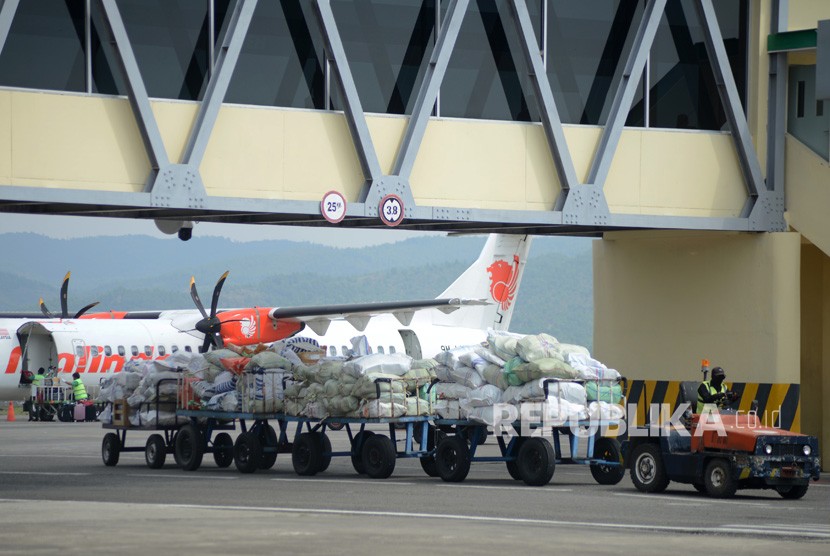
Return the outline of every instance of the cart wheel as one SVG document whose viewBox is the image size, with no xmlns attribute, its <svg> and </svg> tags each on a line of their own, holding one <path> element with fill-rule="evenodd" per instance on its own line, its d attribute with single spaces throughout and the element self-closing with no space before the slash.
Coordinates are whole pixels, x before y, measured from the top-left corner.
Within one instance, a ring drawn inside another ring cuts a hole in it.
<svg viewBox="0 0 830 556">
<path fill-rule="evenodd" d="M 314 433 L 307 432 L 300 435 L 294 445 L 292 451 L 292 463 L 295 471 L 298 475 L 305 476 L 310 476 L 314 475 L 319 471 L 322 460 L 322 456 L 323 448 L 322 441 L 318 435 Z"/>
<path fill-rule="evenodd" d="M 390 438 L 384 435 L 376 434 L 366 439 L 362 452 L 363 467 L 365 468 L 367 476 L 376 479 L 384 479 L 389 477 L 394 470 L 397 456 L 395 447 Z"/>
<path fill-rule="evenodd" d="M 351 449 L 351 460 L 354 468 L 358 474 L 365 474 L 366 472 L 362 459 L 362 449 L 367 439 L 376 433 L 365 429 L 364 431 L 357 433 L 353 438 Z"/>
<path fill-rule="evenodd" d="M 345 426 L 345 424 L 344 423 L 334 422 L 330 422 L 328 423 L 327 424 L 327 428 L 336 431 L 342 430 Z"/>
<path fill-rule="evenodd" d="M 433 426 L 429 426 L 428 428 L 426 449 L 432 451 L 438 443 L 446 437 L 446 433 L 438 429 Z M 433 454 L 419 458 L 420 463 L 422 468 L 427 475 L 431 477 L 435 477 L 439 476 L 435 459 L 435 454 Z"/>
<path fill-rule="evenodd" d="M 233 450 L 233 456 L 236 467 L 242 473 L 252 473 L 258 469 L 262 454 L 258 435 L 250 431 L 238 435 Z"/>
<path fill-rule="evenodd" d="M 523 480 L 527 485 L 534 486 L 543 486 L 550 482 L 555 470 L 555 457 L 552 445 L 547 439 L 534 437 L 524 441 L 518 453 L 517 460 L 517 468 Z"/>
<path fill-rule="evenodd" d="M 316 433 L 320 435 L 322 443 L 322 448 L 321 463 L 318 472 L 323 472 L 327 470 L 330 465 L 332 457 L 331 455 L 332 449 L 331 442 L 327 434 L 320 433 Z"/>
<path fill-rule="evenodd" d="M 258 438 L 261 449 L 261 454 L 259 462 L 259 469 L 265 470 L 270 469 L 274 466 L 278 455 L 277 449 L 278 439 L 275 429 L 270 425 L 266 424 L 260 429 Z M 274 451 L 265 452 L 265 447 L 271 447 Z"/>
<path fill-rule="evenodd" d="M 234 444 L 232 439 L 228 433 L 223 432 L 218 434 L 217 434 L 213 441 L 213 457 L 216 464 L 219 468 L 227 468 L 234 460 Z"/>
<path fill-rule="evenodd" d="M 145 460 L 148 467 L 152 469 L 158 469 L 163 467 L 166 457 L 166 447 L 164 438 L 159 434 L 152 434 L 147 440 L 145 447 Z"/>
<path fill-rule="evenodd" d="M 64 422 L 70 422 L 74 421 L 74 412 L 72 407 L 67 405 L 63 405 L 58 411 L 57 415 L 59 421 Z"/>
<path fill-rule="evenodd" d="M 732 469 L 730 463 L 723 459 L 718 458 L 710 461 L 706 468 L 704 479 L 707 493 L 711 496 L 717 498 L 728 498 L 733 496 L 737 489 L 737 483 L 732 474 Z"/>
<path fill-rule="evenodd" d="M 204 441 L 201 431 L 195 426 L 191 424 L 187 424 L 180 429 L 176 437 L 175 448 L 177 459 L 181 468 L 187 471 L 193 471 L 199 468 L 203 459 L 204 451 Z"/>
<path fill-rule="evenodd" d="M 107 466 L 114 466 L 118 464 L 121 446 L 120 445 L 120 441 L 117 434 L 113 433 L 108 433 L 103 437 L 102 448 L 102 455 L 103 463 Z"/>
<path fill-rule="evenodd" d="M 663 492 L 669 484 L 670 480 L 667 475 L 661 457 L 659 447 L 655 444 L 645 443 L 637 446 L 633 451 L 631 457 L 630 477 L 635 487 L 642 492 L 655 493 Z"/>
<path fill-rule="evenodd" d="M 523 479 L 521 475 L 518 468 L 517 459 L 512 459 L 514 460 L 507 461 L 506 465 L 508 472 L 513 479 L 518 481 Z M 513 451 L 514 457 L 517 457 L 525 438 L 521 437 L 517 437 L 515 441 L 515 445 Z"/>
<path fill-rule="evenodd" d="M 781 497 L 785 499 L 793 500 L 802 498 L 806 493 L 810 484 L 802 484 L 804 485 L 784 486 L 777 486 L 776 490 Z"/>
<path fill-rule="evenodd" d="M 446 438 L 439 443 L 437 449 L 435 457 L 437 470 L 440 477 L 447 482 L 460 482 L 464 480 L 468 474 L 470 469 L 471 461 L 469 448 L 465 439 L 459 436 L 453 435 Z"/>
<path fill-rule="evenodd" d="M 53 413 L 48 410 L 47 408 L 43 407 L 39 409 L 39 420 L 41 421 L 45 421 L 49 422 L 53 421 L 53 417 L 54 417 Z"/>
<path fill-rule="evenodd" d="M 594 449 L 594 458 L 609 462 L 617 462 L 618 465 L 591 464 L 590 469 L 593 477 L 600 485 L 616 485 L 621 481 L 625 473 L 625 469 L 623 465 L 623 460 L 619 443 L 616 439 L 603 437 L 596 438 Z"/>
</svg>

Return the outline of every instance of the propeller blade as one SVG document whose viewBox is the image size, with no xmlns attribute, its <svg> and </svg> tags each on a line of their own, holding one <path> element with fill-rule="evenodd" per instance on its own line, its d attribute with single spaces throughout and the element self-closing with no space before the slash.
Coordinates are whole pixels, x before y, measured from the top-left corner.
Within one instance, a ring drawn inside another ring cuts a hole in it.
<svg viewBox="0 0 830 556">
<path fill-rule="evenodd" d="M 79 318 L 89 310 L 99 304 L 100 302 L 97 301 L 90 304 L 89 304 L 78 311 L 74 316 L 75 319 Z"/>
<path fill-rule="evenodd" d="M 39 304 L 42 312 L 47 318 L 53 318 L 53 315 L 50 313 L 43 300 L 43 298 L 40 298 Z"/>
<path fill-rule="evenodd" d="M 219 296 L 224 283 L 229 273 L 227 270 L 220 278 L 216 285 L 214 290 L 211 304 L 211 308 L 210 317 L 212 318 L 216 316 L 218 306 Z"/>
<path fill-rule="evenodd" d="M 201 353 L 206 353 L 209 349 L 212 342 L 211 341 L 211 336 L 209 335 L 205 335 L 204 341 L 202 346 L 201 349 Z"/>
<path fill-rule="evenodd" d="M 205 319 L 209 318 L 199 297 L 198 293 L 196 289 L 195 281 L 195 277 L 191 277 L 190 288 L 191 296 L 195 304 L 202 315 Z"/>
<path fill-rule="evenodd" d="M 68 319 L 68 283 L 70 278 L 71 272 L 67 272 L 63 280 L 60 296 L 61 298 L 61 319 Z"/>
<path fill-rule="evenodd" d="M 224 345 L 223 339 L 221 333 L 217 331 L 213 333 L 212 338 L 214 345 L 217 349 L 221 349 L 225 346 Z"/>
</svg>

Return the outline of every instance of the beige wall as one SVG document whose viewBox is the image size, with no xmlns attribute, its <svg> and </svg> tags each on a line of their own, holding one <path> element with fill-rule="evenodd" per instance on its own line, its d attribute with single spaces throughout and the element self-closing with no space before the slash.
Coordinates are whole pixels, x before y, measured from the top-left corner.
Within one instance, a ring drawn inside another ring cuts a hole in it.
<svg viewBox="0 0 830 556">
<path fill-rule="evenodd" d="M 830 19 L 830 3 L 826 0 L 790 0 L 788 3 L 788 30 L 791 31 L 807 29 L 816 29 L 818 20 Z"/>
<path fill-rule="evenodd" d="M 141 191 L 151 168 L 127 100 L 117 98 L 7 90 L 0 92 L 0 183 L 7 185 L 135 192 Z M 349 201 L 355 201 L 364 180 L 343 114 L 328 112 L 255 107 L 222 106 L 200 170 L 209 196 L 318 201 L 329 189 L 341 190 Z M 430 121 L 410 181 L 417 204 L 469 208 L 551 210 L 561 188 L 541 124 L 442 119 Z M 732 139 L 725 133 L 629 129 L 624 130 L 605 189 L 613 213 L 730 217 L 739 215 L 746 194 Z M 178 163 L 196 114 L 196 103 L 154 100 L 152 106 L 170 162 Z M 391 170 L 407 120 L 396 116 L 369 116 L 368 124 L 383 171 Z M 578 179 L 585 181 L 602 129 L 589 126 L 566 126 L 565 134 Z"/>
<path fill-rule="evenodd" d="M 802 338 L 801 343 L 801 385 L 802 431 L 806 433 L 816 435 L 821 439 L 820 447 L 830 447 L 830 405 L 822 401 L 830 399 L 830 258 L 814 245 L 805 243 L 802 248 L 801 282 L 802 286 L 801 311 Z M 825 469 L 829 459 L 825 455 Z"/>
<path fill-rule="evenodd" d="M 826 253 L 830 254 L 830 226 L 828 226 L 827 209 L 830 205 L 830 164 L 792 136 L 787 135 L 785 145 L 785 171 L 787 218 L 789 225 Z"/>
<path fill-rule="evenodd" d="M 756 234 L 735 234 L 707 232 L 620 232 L 608 234 L 594 243 L 594 348 L 597 358 L 634 379 L 697 380 L 701 358 L 726 368 L 728 380 L 746 382 L 800 383 L 799 261 L 801 237 L 794 233 Z"/>
</svg>

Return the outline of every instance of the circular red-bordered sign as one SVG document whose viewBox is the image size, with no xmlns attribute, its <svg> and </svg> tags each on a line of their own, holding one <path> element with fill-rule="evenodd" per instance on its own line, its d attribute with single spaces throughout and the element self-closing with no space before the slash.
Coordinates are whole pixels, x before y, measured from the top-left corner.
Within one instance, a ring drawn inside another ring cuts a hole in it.
<svg viewBox="0 0 830 556">
<path fill-rule="evenodd" d="M 388 194 L 381 199 L 378 210 L 381 220 L 388 226 L 393 227 L 398 225 L 403 221 L 404 213 L 404 205 L 402 200 L 399 196 L 392 194 Z"/>
<path fill-rule="evenodd" d="M 337 191 L 333 190 L 325 194 L 321 202 L 321 212 L 324 218 L 329 222 L 335 224 L 341 222 L 345 217 L 347 204 L 343 195 Z"/>
</svg>

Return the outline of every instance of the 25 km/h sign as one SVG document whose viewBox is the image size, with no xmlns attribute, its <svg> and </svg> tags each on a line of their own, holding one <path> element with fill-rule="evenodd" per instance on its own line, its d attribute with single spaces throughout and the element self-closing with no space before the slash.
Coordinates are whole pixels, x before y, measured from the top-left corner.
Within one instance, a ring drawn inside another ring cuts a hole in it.
<svg viewBox="0 0 830 556">
<path fill-rule="evenodd" d="M 346 201 L 343 195 L 337 191 L 332 190 L 325 194 L 321 202 L 321 210 L 322 214 L 327 221 L 334 224 L 340 222 L 344 219 L 346 212 Z"/>
<path fill-rule="evenodd" d="M 381 220 L 388 226 L 393 227 L 398 225 L 402 222 L 404 214 L 404 207 L 402 199 L 395 194 L 390 194 L 383 197 L 379 204 L 379 212 Z"/>
</svg>

